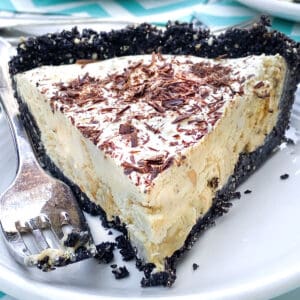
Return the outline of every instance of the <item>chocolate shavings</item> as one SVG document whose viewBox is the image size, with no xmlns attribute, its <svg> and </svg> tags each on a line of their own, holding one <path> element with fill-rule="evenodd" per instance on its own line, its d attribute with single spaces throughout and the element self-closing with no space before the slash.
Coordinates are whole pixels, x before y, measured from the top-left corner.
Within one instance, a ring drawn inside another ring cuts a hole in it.
<svg viewBox="0 0 300 300">
<path fill-rule="evenodd" d="M 134 126 L 133 126 L 129 123 L 123 123 L 125 124 L 120 124 L 119 127 L 119 134 L 123 135 L 126 134 L 130 134 L 134 132 L 135 128 Z"/>
</svg>

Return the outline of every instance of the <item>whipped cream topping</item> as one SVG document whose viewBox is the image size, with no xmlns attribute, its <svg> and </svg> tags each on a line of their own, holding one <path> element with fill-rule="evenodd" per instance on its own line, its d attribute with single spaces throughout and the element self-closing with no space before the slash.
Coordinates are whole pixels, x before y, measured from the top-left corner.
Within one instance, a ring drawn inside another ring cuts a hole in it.
<svg viewBox="0 0 300 300">
<path fill-rule="evenodd" d="M 107 155 L 113 158 L 117 164 L 123 167 L 125 172 L 136 186 L 141 185 L 147 189 L 152 183 L 155 177 L 173 163 L 180 164 L 183 150 L 195 144 L 212 130 L 223 114 L 225 106 L 237 96 L 243 96 L 246 79 L 256 72 L 256 66 L 261 58 L 257 56 L 235 59 L 210 60 L 191 56 L 154 55 L 150 55 L 116 58 L 101 62 L 84 64 L 81 60 L 79 67 L 82 73 L 78 78 L 69 77 L 69 81 L 47 84 L 47 76 L 39 82 L 38 87 L 50 102 L 53 111 L 58 110 L 65 114 L 84 136 L 89 139 Z M 264 83 L 257 83 L 258 90 Z"/>
</svg>

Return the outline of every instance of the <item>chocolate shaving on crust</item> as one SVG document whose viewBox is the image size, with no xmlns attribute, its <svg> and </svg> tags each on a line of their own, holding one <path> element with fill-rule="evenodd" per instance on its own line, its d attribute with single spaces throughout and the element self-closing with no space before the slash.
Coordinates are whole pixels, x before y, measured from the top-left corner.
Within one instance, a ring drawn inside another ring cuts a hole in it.
<svg viewBox="0 0 300 300">
<path fill-rule="evenodd" d="M 100 135 L 101 135 L 102 131 L 98 129 L 88 128 L 90 127 L 77 125 L 77 127 L 83 135 L 85 137 L 90 139 L 96 145 L 98 143 Z"/>
<path fill-rule="evenodd" d="M 131 147 L 137 147 L 138 145 L 138 139 L 137 132 L 135 131 L 133 132 L 132 132 L 130 137 L 131 139 Z"/>
<path fill-rule="evenodd" d="M 124 174 L 129 174 L 134 171 L 143 174 L 150 173 L 151 175 L 150 179 L 152 180 L 160 173 L 171 166 L 174 160 L 174 156 L 166 157 L 164 156 L 166 155 L 156 155 L 158 156 L 151 157 L 138 161 L 138 165 L 133 164 L 135 163 L 128 162 L 126 161 L 121 164 L 124 169 Z"/>
<path fill-rule="evenodd" d="M 223 83 L 227 81 L 227 77 L 230 72 L 231 72 L 231 68 L 222 66 L 220 64 L 214 65 L 212 65 L 206 62 L 201 62 L 192 65 L 191 70 L 194 74 L 202 78 L 209 77 L 208 79 L 208 83 L 213 82 L 219 82 L 223 84 Z"/>
<path fill-rule="evenodd" d="M 191 113 L 188 113 L 180 115 L 173 120 L 172 123 L 175 124 L 187 119 L 192 115 Z"/>
<path fill-rule="evenodd" d="M 131 107 L 128 105 L 124 107 L 124 108 L 117 112 L 117 116 L 120 116 L 121 115 Z"/>
<path fill-rule="evenodd" d="M 158 112 L 160 113 L 164 113 L 165 112 L 165 108 L 164 108 L 157 103 L 155 102 L 148 101 L 147 103 L 152 107 Z"/>
<path fill-rule="evenodd" d="M 258 83 L 254 85 L 254 88 L 257 89 L 263 86 L 264 86 L 264 82 L 263 81 L 259 81 Z"/>
<path fill-rule="evenodd" d="M 150 263 L 146 264 L 137 259 L 137 267 L 144 272 L 145 276 L 141 283 L 144 287 L 160 285 L 171 286 L 176 278 L 176 264 L 182 255 L 189 250 L 202 233 L 214 224 L 214 220 L 228 211 L 230 207 L 230 200 L 235 189 L 239 185 L 264 162 L 273 151 L 284 139 L 284 134 L 289 122 L 289 114 L 300 77 L 300 46 L 280 32 L 270 31 L 265 27 L 270 25 L 269 20 L 265 17 L 250 29 L 231 29 L 216 37 L 212 36 L 213 46 L 208 45 L 207 40 L 210 35 L 210 31 L 193 29 L 192 24 L 169 23 L 165 31 L 163 32 L 147 24 L 108 33 L 100 33 L 90 30 L 85 30 L 80 34 L 75 27 L 72 31 L 67 31 L 57 34 L 51 34 L 29 39 L 18 46 L 18 55 L 13 58 L 10 63 L 10 71 L 12 75 L 41 65 L 48 64 L 58 65 L 72 63 L 79 58 L 91 58 L 94 51 L 100 59 L 105 59 L 115 56 L 148 53 L 159 50 L 163 53 L 182 54 L 188 54 L 212 58 L 224 55 L 231 58 L 264 53 L 270 55 L 278 53 L 286 59 L 290 71 L 287 78 L 279 118 L 275 127 L 266 138 L 263 146 L 250 153 L 241 153 L 233 174 L 226 185 L 217 193 L 212 207 L 204 217 L 198 220 L 187 238 L 183 247 L 175 252 L 171 257 L 166 259 L 166 271 L 158 273 L 153 273 L 154 265 Z M 40 132 L 36 125 L 33 117 L 29 112 L 27 107 L 18 97 L 22 119 L 30 135 L 42 166 L 56 177 L 61 179 L 71 187 L 82 209 L 93 215 L 101 215 L 107 226 L 114 227 L 126 233 L 126 229 L 117 218 L 112 222 L 106 221 L 106 215 L 102 208 L 91 202 L 78 186 L 66 178 L 47 155 L 40 140 Z M 76 45 L 73 41 L 75 37 L 85 37 L 80 44 Z M 87 40 L 93 35 L 93 44 L 88 44 Z M 126 49 L 123 45 L 128 45 L 128 40 L 132 42 Z"/>
<path fill-rule="evenodd" d="M 162 106 L 169 109 L 170 108 L 178 107 L 182 106 L 185 102 L 185 100 L 181 98 L 177 99 L 167 99 L 162 101 Z"/>
<path fill-rule="evenodd" d="M 156 155 L 158 156 L 150 157 L 143 160 L 147 163 L 145 164 L 149 164 L 158 165 L 163 164 L 164 159 L 164 155 Z"/>
<path fill-rule="evenodd" d="M 129 123 L 123 123 L 125 124 L 120 124 L 119 129 L 119 134 L 123 135 L 126 134 L 130 134 L 134 132 L 135 128 L 134 126 Z"/>
<path fill-rule="evenodd" d="M 146 128 L 156 134 L 160 133 L 160 130 L 158 129 L 156 129 L 147 123 L 145 121 L 144 125 L 145 123 Z"/>
<path fill-rule="evenodd" d="M 124 168 L 124 172 L 125 174 L 129 174 L 134 171 L 139 173 L 144 174 L 148 172 L 148 170 L 147 166 L 138 166 L 129 162 L 126 162 L 126 161 L 122 163 L 122 167 Z"/>
</svg>

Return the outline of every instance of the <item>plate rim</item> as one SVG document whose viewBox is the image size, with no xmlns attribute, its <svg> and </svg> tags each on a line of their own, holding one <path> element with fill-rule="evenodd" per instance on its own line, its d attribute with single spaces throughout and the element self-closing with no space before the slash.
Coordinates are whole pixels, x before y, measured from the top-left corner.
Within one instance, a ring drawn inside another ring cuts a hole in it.
<svg viewBox="0 0 300 300">
<path fill-rule="evenodd" d="M 257 287 L 252 285 L 252 288 L 240 289 L 238 293 L 233 292 L 224 296 L 224 294 L 220 297 L 215 298 L 213 293 L 200 294 L 202 293 L 174 295 L 175 294 L 164 296 L 158 295 L 150 296 L 143 294 L 139 296 L 123 296 L 91 294 L 77 293 L 79 292 L 66 289 L 62 289 L 58 287 L 52 287 L 50 283 L 45 283 L 28 279 L 6 268 L 0 263 L 0 286 L 3 292 L 10 296 L 25 300 L 29 299 L 50 300 L 56 297 L 56 299 L 67 300 L 82 300 L 82 296 L 88 297 L 91 300 L 119 300 L 129 298 L 133 300 L 138 300 L 144 298 L 148 300 L 157 300 L 158 298 L 167 300 L 176 299 L 183 299 L 188 297 L 191 300 L 198 300 L 200 296 L 204 297 L 201 299 L 222 299 L 226 300 L 233 299 L 242 299 L 247 300 L 273 298 L 281 295 L 300 287 L 300 270 L 286 274 L 283 276 L 278 276 L 275 281 L 269 281 L 268 284 L 262 284 Z M 42 292 L 47 291 L 48 295 L 46 297 Z M 219 293 L 223 291 L 227 289 L 222 289 Z M 246 283 L 244 287 L 248 287 Z M 3 241 L 1 237 L 1 244 Z M 261 282 L 260 279 L 257 281 Z"/>
</svg>

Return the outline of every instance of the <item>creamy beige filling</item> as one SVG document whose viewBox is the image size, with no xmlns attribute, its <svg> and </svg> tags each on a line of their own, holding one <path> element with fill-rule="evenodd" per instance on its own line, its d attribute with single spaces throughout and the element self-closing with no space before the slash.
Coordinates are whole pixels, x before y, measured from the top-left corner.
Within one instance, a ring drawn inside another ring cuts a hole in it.
<svg viewBox="0 0 300 300">
<path fill-rule="evenodd" d="M 172 255 L 176 250 L 182 246 L 188 234 L 198 219 L 206 213 L 211 206 L 215 192 L 223 187 L 232 173 L 241 152 L 250 152 L 262 145 L 266 136 L 272 130 L 276 123 L 279 111 L 279 103 L 286 70 L 286 66 L 283 58 L 279 56 L 270 56 L 262 59 L 255 75 L 248 79 L 245 85 L 245 92 L 243 96 L 237 96 L 226 104 L 222 118 L 218 121 L 213 130 L 193 146 L 186 149 L 182 154 L 185 158 L 178 164 L 174 164 L 155 178 L 154 183 L 146 193 L 132 183 L 128 177 L 124 175 L 123 169 L 114 163 L 113 159 L 105 155 L 89 140 L 84 137 L 71 123 L 64 114 L 58 111 L 52 112 L 47 98 L 36 88 L 35 84 L 26 73 L 15 76 L 19 96 L 28 104 L 41 132 L 41 139 L 46 149 L 47 153 L 64 174 L 81 188 L 93 202 L 100 205 L 106 212 L 109 219 L 117 215 L 127 224 L 129 234 L 133 243 L 138 249 L 138 255 L 148 261 L 155 263 L 158 270 L 164 270 L 164 258 Z M 218 186 L 208 184 L 217 177 Z M 253 88 L 261 81 L 265 82 L 263 87 Z"/>
</svg>

